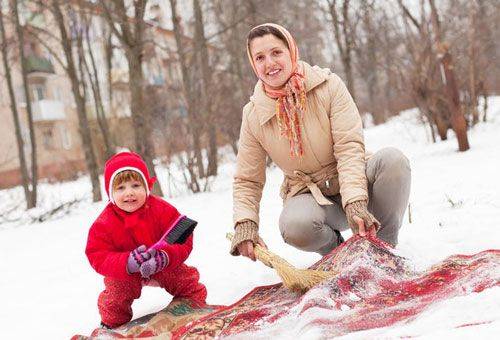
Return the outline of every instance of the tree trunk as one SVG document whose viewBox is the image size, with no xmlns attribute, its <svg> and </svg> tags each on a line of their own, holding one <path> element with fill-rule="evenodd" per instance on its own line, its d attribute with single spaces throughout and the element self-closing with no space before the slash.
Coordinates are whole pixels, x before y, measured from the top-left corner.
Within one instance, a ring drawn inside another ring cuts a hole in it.
<svg viewBox="0 0 500 340">
<path fill-rule="evenodd" d="M 386 118 L 393 116 L 395 113 L 392 104 L 392 97 L 393 89 L 392 87 L 394 82 L 393 77 L 392 67 L 393 63 L 391 56 L 392 43 L 388 27 L 384 27 L 384 40 L 387 45 L 383 52 L 386 80 L 384 88 L 385 104 L 384 109 Z M 387 22 L 388 20 L 387 16 L 384 13 L 384 21 Z"/>
<path fill-rule="evenodd" d="M 479 120 L 478 102 L 477 85 L 477 57 L 476 48 L 477 50 L 476 41 L 476 6 L 474 5 L 474 1 L 471 1 L 469 5 L 469 19 L 470 25 L 468 31 L 468 55 L 469 59 L 468 63 L 469 81 L 469 94 L 470 98 L 469 103 L 469 109 L 471 113 L 472 119 L 472 125 L 478 124 Z"/>
<path fill-rule="evenodd" d="M 459 151 L 465 151 L 470 148 L 467 136 L 467 124 L 461 109 L 459 93 L 454 72 L 452 58 L 447 45 L 441 41 L 441 36 L 438 13 L 433 0 L 428 0 L 431 8 L 432 22 L 434 29 L 435 44 L 436 42 L 438 53 L 438 58 L 441 65 L 442 74 L 444 75 L 443 80 L 449 108 L 451 115 L 450 121 L 453 129 L 456 135 L 459 147 Z"/>
<path fill-rule="evenodd" d="M 435 124 L 440 138 L 443 141 L 447 140 L 448 122 L 442 118 L 442 116 L 438 113 L 437 113 L 433 115 Z"/>
<path fill-rule="evenodd" d="M 154 156 L 154 146 L 151 139 L 151 118 L 150 111 L 144 109 L 145 105 L 144 100 L 144 78 L 142 70 L 142 47 L 133 49 L 127 55 L 129 70 L 129 85 L 131 96 L 131 105 L 132 119 L 135 132 L 135 142 L 137 151 L 144 159 L 148 167 L 150 173 L 156 176 L 156 172 L 154 168 L 153 160 Z M 160 196 L 164 196 L 160 185 L 156 185 L 153 189 L 153 194 Z"/>
<path fill-rule="evenodd" d="M 106 77 L 107 78 L 108 88 L 108 96 L 109 106 L 110 112 L 112 109 L 113 97 L 113 93 L 112 66 L 113 49 L 112 40 L 112 33 L 110 32 L 107 32 L 102 34 L 106 34 L 106 41 L 104 50 L 105 52 Z"/>
<path fill-rule="evenodd" d="M 20 24 L 18 10 L 18 1 L 16 0 L 12 4 L 13 14 L 15 21 L 16 30 L 19 41 L 19 53 L 20 57 L 22 78 L 26 101 L 26 108 L 28 125 L 30 137 L 31 149 L 31 192 L 27 206 L 28 209 L 35 207 L 37 202 L 37 187 L 38 177 L 37 154 L 37 147 L 33 117 L 30 95 L 29 85 L 27 75 L 27 65 L 24 53 L 24 35 L 23 28 Z"/>
<path fill-rule="evenodd" d="M 342 56 L 342 61 L 344 66 L 346 78 L 346 85 L 353 99 L 354 101 L 355 99 L 355 95 L 354 82 L 352 68 L 351 62 L 351 58 L 350 54 L 346 54 L 343 58 Z"/>
<path fill-rule="evenodd" d="M 66 71 L 71 83 L 72 92 L 73 92 L 76 105 L 79 124 L 79 130 L 82 141 L 82 147 L 84 151 L 86 165 L 89 173 L 92 186 L 93 201 L 96 202 L 101 200 L 100 184 L 97 165 L 94 151 L 92 145 L 92 139 L 89 126 L 85 104 L 85 100 L 81 92 L 81 85 L 73 57 L 73 50 L 71 38 L 68 36 L 63 15 L 58 0 L 53 0 L 53 11 L 61 37 L 61 42 L 66 61 L 67 68 Z"/>
<path fill-rule="evenodd" d="M 328 0 L 329 8 L 329 13 L 332 19 L 332 23 L 333 25 L 335 38 L 343 66 L 346 78 L 346 85 L 353 99 L 355 100 L 355 90 L 352 66 L 352 57 L 353 41 L 352 30 L 349 18 L 349 10 L 350 0 L 344 0 L 342 7 L 342 18 L 339 17 L 336 7 L 336 0 Z"/>
<path fill-rule="evenodd" d="M 483 122 L 487 122 L 488 103 L 488 94 L 485 88 L 484 83 L 482 80 L 479 85 L 479 92 L 482 94 L 483 98 Z"/>
<path fill-rule="evenodd" d="M 414 99 L 417 106 L 422 113 L 427 119 L 431 132 L 432 140 L 434 144 L 436 142 L 436 138 L 434 129 L 434 125 L 435 125 L 441 137 L 438 124 L 436 122 L 436 114 L 432 111 L 427 102 L 427 99 L 425 95 L 422 91 L 414 91 Z M 446 138 L 446 131 L 445 129 L 444 134 Z"/>
<path fill-rule="evenodd" d="M 82 57 L 84 64 L 90 83 L 94 99 L 97 120 L 103 139 L 105 146 L 105 158 L 108 159 L 113 155 L 114 145 L 113 138 L 110 132 L 107 121 L 102 99 L 97 67 L 93 53 L 89 33 L 89 22 L 85 21 L 85 37 L 88 49 L 88 54 L 91 62 L 92 72 L 83 53 Z M 83 51 L 83 45 L 82 47 L 82 53 Z"/>
<path fill-rule="evenodd" d="M 245 0 L 247 1 L 243 1 L 247 8 L 247 11 L 249 15 L 249 23 L 252 28 L 258 24 L 258 14 L 257 5 L 254 0 Z"/>
<path fill-rule="evenodd" d="M 206 176 L 216 176 L 218 164 L 217 159 L 217 133 L 214 114 L 212 107 L 213 104 L 210 91 L 212 88 L 212 74 L 209 63 L 209 57 L 207 44 L 204 29 L 203 16 L 199 0 L 193 0 L 193 9 L 195 17 L 195 52 L 199 57 L 198 62 L 201 67 L 203 83 L 202 90 L 202 108 L 204 119 L 207 125 L 208 139 L 208 162 Z"/>
<path fill-rule="evenodd" d="M 144 93 L 144 77 L 142 67 L 143 63 L 144 41 L 144 33 L 146 25 L 144 18 L 145 11 L 147 4 L 147 0 L 139 1 L 135 1 L 129 4 L 134 8 L 133 18 L 128 15 L 129 11 L 124 0 L 118 0 L 108 1 L 101 0 L 100 3 L 109 26 L 121 43 L 124 48 L 128 65 L 129 85 L 129 89 L 131 97 L 131 107 L 132 121 L 134 129 L 136 150 L 144 159 L 147 165 L 149 171 L 153 176 L 157 177 L 153 162 L 155 154 L 154 147 L 152 140 L 152 128 L 151 115 L 149 110 L 145 110 Z M 160 185 L 156 185 L 152 191 L 155 195 L 164 196 Z M 117 21 L 121 29 L 120 33 L 115 25 Z"/>
<path fill-rule="evenodd" d="M 156 177 L 156 173 L 153 162 L 154 154 L 154 147 L 151 138 L 151 115 L 149 110 L 145 110 L 144 93 L 145 82 L 142 68 L 143 60 L 143 51 L 144 25 L 143 16 L 136 13 L 136 18 L 138 21 L 134 23 L 134 38 L 130 45 L 128 45 L 125 53 L 128 62 L 129 78 L 129 88 L 131 96 L 131 112 L 135 135 L 135 142 L 137 151 L 144 159 L 148 167 L 149 172 Z M 160 185 L 156 185 L 153 191 L 156 195 L 163 196 Z M 136 6 L 136 10 L 140 9 Z"/>
<path fill-rule="evenodd" d="M 183 90 L 185 95 L 188 117 L 188 132 L 192 139 L 192 149 L 194 153 L 194 156 L 199 178 L 205 177 L 205 172 L 203 164 L 203 159 L 201 151 L 201 123 L 199 114 L 196 109 L 195 96 L 190 79 L 190 75 L 187 63 L 187 56 L 184 50 L 182 39 L 182 35 L 179 16 L 178 17 L 176 6 L 177 0 L 170 0 L 170 4 L 172 17 L 174 34 L 176 42 L 177 52 L 179 56 L 179 62 L 181 67 L 181 71 L 183 84 Z"/>
<path fill-rule="evenodd" d="M 349 17 L 349 7 L 350 1 L 348 0 L 344 0 L 342 9 L 343 15 L 343 32 L 345 43 L 345 54 L 343 58 L 346 75 L 347 86 L 352 97 L 355 101 L 355 88 L 354 81 L 352 64 L 353 34 Z"/>
<path fill-rule="evenodd" d="M 34 201 L 31 197 L 33 192 L 30 189 L 30 181 L 24 148 L 24 142 L 22 137 L 21 126 L 15 95 L 11 72 L 10 66 L 8 62 L 8 57 L 7 50 L 8 50 L 6 34 L 3 21 L 3 14 L 0 7 L 0 34 L 1 42 L 0 47 L 1 47 L 3 63 L 5 74 L 10 100 L 11 111 L 13 116 L 18 153 L 22 183 L 25 196 L 26 204 L 27 209 L 31 208 L 30 203 Z"/>
<path fill-rule="evenodd" d="M 383 110 L 381 110 L 381 106 L 377 100 L 380 86 L 377 73 L 378 69 L 373 65 L 377 65 L 377 49 L 376 34 L 372 19 L 374 13 L 370 5 L 364 0 L 361 5 L 362 9 L 363 25 L 366 43 L 362 44 L 355 49 L 358 60 L 362 60 L 366 61 L 362 65 L 358 66 L 359 71 L 367 86 L 370 108 L 375 126 L 385 122 L 386 118 Z M 364 44 L 363 48 L 360 47 Z"/>
<path fill-rule="evenodd" d="M 481 19 L 478 23 L 478 31 L 476 36 L 480 38 L 481 53 L 478 59 L 481 60 L 480 56 L 487 56 L 481 62 L 479 67 L 477 95 L 482 95 L 484 99 L 483 110 L 483 116 L 482 118 L 483 122 L 487 122 L 488 96 L 488 90 L 486 86 L 486 76 L 490 71 L 492 65 L 494 70 L 499 70 L 498 65 L 498 39 L 494 38 L 490 27 L 487 21 L 482 19 L 488 16 L 487 0 L 476 0 L 477 8 L 477 17 Z"/>
</svg>

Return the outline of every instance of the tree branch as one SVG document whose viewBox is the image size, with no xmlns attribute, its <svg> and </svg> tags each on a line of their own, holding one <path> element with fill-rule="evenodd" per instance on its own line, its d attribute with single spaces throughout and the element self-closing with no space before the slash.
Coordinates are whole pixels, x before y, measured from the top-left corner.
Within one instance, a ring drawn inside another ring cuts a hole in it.
<svg viewBox="0 0 500 340">
<path fill-rule="evenodd" d="M 422 29 L 421 26 L 414 16 L 411 13 L 408 8 L 404 5 L 402 0 L 397 0 L 400 7 L 403 13 L 414 25 L 417 29 L 419 31 L 423 30 Z"/>
</svg>

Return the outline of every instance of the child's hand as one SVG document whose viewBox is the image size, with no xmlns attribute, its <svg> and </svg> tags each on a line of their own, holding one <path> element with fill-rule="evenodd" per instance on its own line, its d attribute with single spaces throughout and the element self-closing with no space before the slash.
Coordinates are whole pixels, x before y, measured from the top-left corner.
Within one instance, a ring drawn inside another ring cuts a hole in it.
<svg viewBox="0 0 500 340">
<path fill-rule="evenodd" d="M 130 252 L 127 262 L 127 264 L 126 268 L 128 273 L 131 274 L 139 272 L 140 268 L 141 265 L 145 262 L 151 258 L 151 254 L 147 251 L 146 250 L 146 245 L 142 245 Z"/>
<path fill-rule="evenodd" d="M 162 270 L 166 267 L 169 261 L 167 255 L 164 251 L 152 249 L 151 255 L 150 259 L 142 263 L 140 267 L 141 276 L 144 278 L 149 278 L 153 275 Z"/>
</svg>

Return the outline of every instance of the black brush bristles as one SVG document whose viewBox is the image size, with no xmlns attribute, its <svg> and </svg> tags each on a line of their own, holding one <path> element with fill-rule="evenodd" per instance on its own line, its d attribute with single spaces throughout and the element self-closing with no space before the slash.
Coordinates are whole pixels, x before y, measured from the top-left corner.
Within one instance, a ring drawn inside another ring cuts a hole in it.
<svg viewBox="0 0 500 340">
<path fill-rule="evenodd" d="M 181 244 L 185 242 L 187 238 L 191 235 L 198 222 L 191 219 L 187 217 L 183 217 L 182 219 L 178 221 L 168 234 L 165 241 L 170 244 Z"/>
</svg>

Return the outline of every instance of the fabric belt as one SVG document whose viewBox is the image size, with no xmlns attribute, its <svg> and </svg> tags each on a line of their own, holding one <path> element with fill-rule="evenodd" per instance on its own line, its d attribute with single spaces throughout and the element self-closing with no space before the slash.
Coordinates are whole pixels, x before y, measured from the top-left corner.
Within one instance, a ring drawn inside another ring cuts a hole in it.
<svg viewBox="0 0 500 340">
<path fill-rule="evenodd" d="M 334 204 L 330 200 L 326 198 L 319 186 L 319 185 L 324 183 L 327 189 L 330 189 L 330 180 L 336 179 L 338 175 L 337 171 L 336 164 L 331 164 L 315 172 L 310 174 L 303 173 L 305 172 L 298 170 L 293 171 L 293 175 L 286 175 L 285 178 L 286 193 L 289 193 L 289 188 L 298 187 L 307 188 L 311 193 L 318 204 L 323 205 L 330 205 Z M 291 192 L 292 196 L 302 191 L 296 189 Z"/>
<path fill-rule="evenodd" d="M 321 191 L 316 182 L 314 182 L 311 176 L 304 173 L 305 172 L 299 171 L 294 171 L 294 175 L 307 187 L 318 204 L 323 205 L 329 205 L 334 204 L 326 198 Z M 326 182 L 328 186 L 328 181 L 326 181 Z"/>
</svg>

